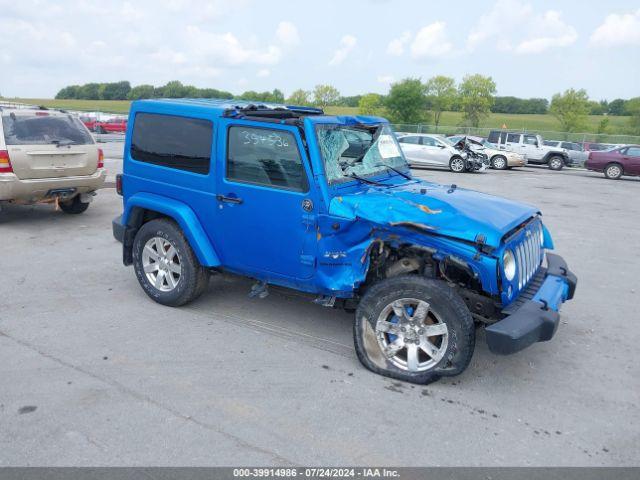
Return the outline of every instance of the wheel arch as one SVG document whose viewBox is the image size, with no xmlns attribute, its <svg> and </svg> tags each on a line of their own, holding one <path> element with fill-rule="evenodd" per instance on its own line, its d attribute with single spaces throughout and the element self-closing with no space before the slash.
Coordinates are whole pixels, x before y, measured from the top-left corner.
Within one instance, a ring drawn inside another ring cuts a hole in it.
<svg viewBox="0 0 640 480">
<path fill-rule="evenodd" d="M 566 153 L 558 151 L 551 151 L 546 154 L 543 159 L 544 164 L 545 163 L 549 163 L 550 159 L 556 156 L 561 157 L 563 160 L 563 164 L 566 166 L 570 165 L 569 164 L 569 157 Z"/>
<path fill-rule="evenodd" d="M 131 231 L 135 232 L 145 223 L 153 219 L 165 217 L 174 220 L 180 227 L 201 264 L 206 267 L 215 267 L 221 264 L 219 257 L 212 243 L 193 210 L 183 202 L 149 193 L 138 193 L 127 199 L 121 222 Z M 132 241 L 130 245 L 124 244 L 124 258 L 130 258 Z M 126 254 L 129 249 L 129 256 Z"/>
</svg>

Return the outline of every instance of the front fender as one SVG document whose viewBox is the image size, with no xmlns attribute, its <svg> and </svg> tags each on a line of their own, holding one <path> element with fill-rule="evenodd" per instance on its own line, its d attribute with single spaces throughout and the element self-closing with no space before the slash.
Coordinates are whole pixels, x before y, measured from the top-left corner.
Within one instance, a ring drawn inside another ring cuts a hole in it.
<svg viewBox="0 0 640 480">
<path fill-rule="evenodd" d="M 194 211 L 184 203 L 173 199 L 149 193 L 138 193 L 126 199 L 122 220 L 122 224 L 132 227 L 136 227 L 133 213 L 137 209 L 144 209 L 163 214 L 173 219 L 178 223 L 202 266 L 215 267 L 221 264 L 220 259 Z"/>
</svg>

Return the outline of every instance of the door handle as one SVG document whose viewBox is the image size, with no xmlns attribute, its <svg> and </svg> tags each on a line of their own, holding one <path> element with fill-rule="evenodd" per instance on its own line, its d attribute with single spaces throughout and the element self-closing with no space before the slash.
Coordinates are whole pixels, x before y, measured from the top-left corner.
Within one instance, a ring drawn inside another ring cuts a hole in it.
<svg viewBox="0 0 640 480">
<path fill-rule="evenodd" d="M 243 202 L 242 198 L 220 195 L 222 194 L 216 194 L 216 199 L 221 202 L 224 202 L 238 204 L 242 204 Z"/>
</svg>

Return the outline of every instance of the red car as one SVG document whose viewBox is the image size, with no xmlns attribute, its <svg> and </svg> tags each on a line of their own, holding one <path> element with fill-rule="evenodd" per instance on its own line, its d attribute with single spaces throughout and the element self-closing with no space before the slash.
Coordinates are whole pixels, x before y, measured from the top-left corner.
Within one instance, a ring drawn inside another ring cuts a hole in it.
<svg viewBox="0 0 640 480">
<path fill-rule="evenodd" d="M 604 173 L 605 177 L 611 179 L 619 179 L 622 175 L 640 176 L 640 145 L 628 145 L 605 151 L 590 152 L 585 165 L 587 169 Z"/>
<path fill-rule="evenodd" d="M 94 117 L 80 116 L 80 119 L 84 124 L 91 132 L 95 131 L 95 127 L 98 120 Z"/>
<path fill-rule="evenodd" d="M 97 121 L 94 128 L 96 132 L 100 134 L 109 133 L 125 133 L 127 128 L 127 118 L 113 118 L 105 121 Z"/>
</svg>

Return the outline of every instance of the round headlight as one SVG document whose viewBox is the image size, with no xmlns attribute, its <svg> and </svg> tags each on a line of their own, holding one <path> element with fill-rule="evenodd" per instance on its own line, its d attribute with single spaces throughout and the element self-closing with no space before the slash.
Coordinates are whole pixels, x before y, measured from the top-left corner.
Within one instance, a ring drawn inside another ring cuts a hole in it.
<svg viewBox="0 0 640 480">
<path fill-rule="evenodd" d="M 516 271 L 516 263 L 515 258 L 511 250 L 506 250 L 503 256 L 504 273 L 507 280 L 510 281 L 515 277 Z"/>
</svg>

